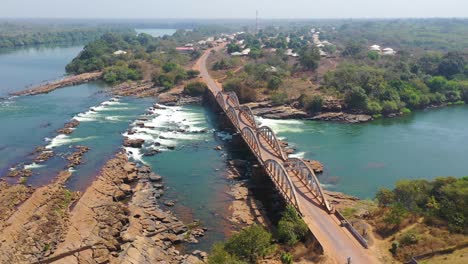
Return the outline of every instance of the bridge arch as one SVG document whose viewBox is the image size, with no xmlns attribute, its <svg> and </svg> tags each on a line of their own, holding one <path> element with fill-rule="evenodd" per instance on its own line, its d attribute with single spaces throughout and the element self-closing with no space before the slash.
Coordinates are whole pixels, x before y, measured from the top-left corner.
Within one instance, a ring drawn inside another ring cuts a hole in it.
<svg viewBox="0 0 468 264">
<path fill-rule="evenodd" d="M 287 170 L 293 172 L 305 186 L 318 200 L 322 206 L 324 206 L 328 212 L 332 212 L 333 208 L 332 207 L 327 200 L 324 195 L 324 193 L 319 181 L 312 168 L 305 162 L 301 159 L 295 158 L 290 158 L 285 162 L 285 166 Z"/>
<path fill-rule="evenodd" d="M 287 157 L 284 153 L 278 140 L 275 134 L 272 130 L 272 129 L 266 126 L 261 126 L 257 131 L 257 135 L 260 139 L 260 137 L 264 138 L 271 147 L 272 147 L 275 152 L 283 161 L 287 159 Z"/>
<path fill-rule="evenodd" d="M 261 151 L 259 142 L 257 137 L 254 131 L 249 127 L 244 127 L 241 132 L 245 140 L 255 154 L 261 159 Z"/>
<path fill-rule="evenodd" d="M 257 128 L 257 124 L 255 120 L 255 118 L 250 108 L 246 106 L 240 106 L 239 111 L 239 119 L 243 118 L 241 117 L 243 116 L 249 123 L 252 127 L 256 129 Z"/>
<path fill-rule="evenodd" d="M 240 129 L 240 125 L 239 123 L 240 121 L 238 116 L 234 107 L 230 106 L 228 108 L 227 115 L 233 123 L 236 128 L 236 129 Z"/>
<path fill-rule="evenodd" d="M 296 193 L 295 188 L 285 168 L 281 164 L 274 160 L 268 159 L 264 164 L 267 171 L 282 195 L 283 195 L 285 199 L 289 202 L 300 212 L 299 202 Z"/>
<path fill-rule="evenodd" d="M 223 92 L 221 91 L 216 95 L 216 99 L 218 103 L 222 109 L 224 112 L 226 108 L 224 99 Z"/>
<path fill-rule="evenodd" d="M 227 95 L 226 101 L 228 105 L 234 107 L 234 108 L 238 108 L 240 105 L 238 98 L 236 93 L 232 91 L 229 91 L 224 93 Z"/>
</svg>

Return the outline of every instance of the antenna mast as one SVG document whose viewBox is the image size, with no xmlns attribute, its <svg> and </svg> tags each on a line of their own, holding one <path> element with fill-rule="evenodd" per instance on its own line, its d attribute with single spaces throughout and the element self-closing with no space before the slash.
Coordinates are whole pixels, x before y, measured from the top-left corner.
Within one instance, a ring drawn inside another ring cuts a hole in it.
<svg viewBox="0 0 468 264">
<path fill-rule="evenodd" d="M 258 34 L 258 29 L 259 31 L 258 26 L 258 10 L 256 10 L 256 34 Z"/>
</svg>

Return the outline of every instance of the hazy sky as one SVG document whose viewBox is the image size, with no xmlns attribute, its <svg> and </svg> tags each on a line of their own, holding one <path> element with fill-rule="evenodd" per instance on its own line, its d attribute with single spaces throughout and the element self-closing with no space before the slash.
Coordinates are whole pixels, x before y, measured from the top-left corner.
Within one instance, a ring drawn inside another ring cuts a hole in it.
<svg viewBox="0 0 468 264">
<path fill-rule="evenodd" d="M 253 18 L 257 8 L 262 18 L 377 18 L 400 17 L 468 17 L 468 0 L 321 0 L 20 0 L 19 0 L 0 0 L 0 18 L 17 17 L 40 18 Z"/>
</svg>

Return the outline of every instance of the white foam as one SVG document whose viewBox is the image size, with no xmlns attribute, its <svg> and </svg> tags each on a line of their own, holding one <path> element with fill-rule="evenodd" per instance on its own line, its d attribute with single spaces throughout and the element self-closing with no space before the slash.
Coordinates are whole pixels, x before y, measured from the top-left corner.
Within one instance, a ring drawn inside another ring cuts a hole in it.
<svg viewBox="0 0 468 264">
<path fill-rule="evenodd" d="M 232 136 L 231 134 L 224 131 L 220 131 L 215 134 L 221 139 L 221 140 L 226 141 L 232 140 Z"/>
<path fill-rule="evenodd" d="M 60 146 L 71 144 L 97 138 L 96 136 L 85 137 L 83 138 L 73 138 L 69 136 L 62 134 L 60 134 L 51 140 L 49 144 L 46 147 L 46 149 L 51 149 Z"/>
<path fill-rule="evenodd" d="M 304 152 L 300 152 L 296 153 L 290 154 L 288 156 L 292 158 L 299 158 L 303 159 L 306 153 Z"/>
<path fill-rule="evenodd" d="M 270 119 L 259 117 L 256 118 L 262 126 L 267 126 L 271 128 L 275 133 L 283 133 L 285 132 L 300 133 L 304 131 L 303 127 L 304 123 L 303 121 L 299 120 L 282 120 Z"/>
<path fill-rule="evenodd" d="M 34 162 L 33 163 L 26 165 L 24 165 L 24 169 L 26 170 L 30 170 L 40 168 L 45 167 L 45 165 L 38 164 Z"/>
<path fill-rule="evenodd" d="M 141 149 L 137 148 L 126 147 L 124 148 L 126 152 L 129 159 L 131 159 L 136 162 L 140 162 L 146 164 L 146 162 L 142 159 L 143 155 L 141 152 Z"/>
</svg>

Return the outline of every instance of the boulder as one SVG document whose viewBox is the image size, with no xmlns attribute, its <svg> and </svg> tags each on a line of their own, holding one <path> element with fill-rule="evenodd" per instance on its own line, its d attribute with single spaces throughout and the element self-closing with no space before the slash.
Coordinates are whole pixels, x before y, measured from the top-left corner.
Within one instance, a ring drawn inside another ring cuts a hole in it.
<svg viewBox="0 0 468 264">
<path fill-rule="evenodd" d="M 153 182 L 158 182 L 162 180 L 162 177 L 161 176 L 154 173 L 151 173 L 149 176 L 149 180 Z"/>
<path fill-rule="evenodd" d="M 127 147 L 137 148 L 141 148 L 145 141 L 142 139 L 133 139 L 125 138 L 124 142 L 124 146 Z"/>
</svg>

